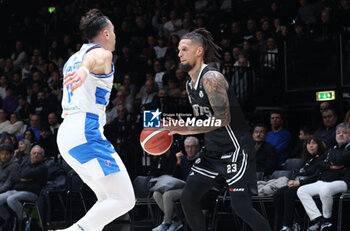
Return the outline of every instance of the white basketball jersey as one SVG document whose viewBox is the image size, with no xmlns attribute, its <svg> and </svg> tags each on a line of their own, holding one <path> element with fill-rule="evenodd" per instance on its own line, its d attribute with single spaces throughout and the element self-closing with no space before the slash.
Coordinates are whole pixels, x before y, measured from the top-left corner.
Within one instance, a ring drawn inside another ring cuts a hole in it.
<svg viewBox="0 0 350 231">
<path fill-rule="evenodd" d="M 112 71 L 107 74 L 95 74 L 90 72 L 85 81 L 82 85 L 73 92 L 69 88 L 69 86 L 63 86 L 63 90 L 62 107 L 63 108 L 62 119 L 71 114 L 82 113 L 85 115 L 87 113 L 92 113 L 98 115 L 99 119 L 100 125 L 104 125 L 106 120 L 105 115 L 105 109 L 109 102 L 110 94 L 113 84 L 114 69 L 114 65 L 112 63 Z M 86 53 L 90 50 L 97 47 L 103 47 L 98 44 L 88 43 L 90 44 L 84 44 L 80 50 L 70 57 L 64 66 L 63 71 L 63 75 L 65 76 L 69 73 L 79 68 L 79 66 L 83 59 Z"/>
</svg>

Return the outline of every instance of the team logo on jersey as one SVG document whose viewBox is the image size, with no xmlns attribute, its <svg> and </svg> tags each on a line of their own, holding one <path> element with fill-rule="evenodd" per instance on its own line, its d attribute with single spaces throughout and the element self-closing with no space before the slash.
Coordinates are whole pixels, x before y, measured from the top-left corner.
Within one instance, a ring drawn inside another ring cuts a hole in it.
<svg viewBox="0 0 350 231">
<path fill-rule="evenodd" d="M 199 95 L 202 99 L 204 96 L 204 94 L 202 90 L 199 91 Z"/>
<path fill-rule="evenodd" d="M 110 92 L 107 92 L 105 96 L 105 101 L 107 102 L 107 106 L 109 104 L 110 94 Z"/>
<path fill-rule="evenodd" d="M 157 110 L 145 110 L 143 113 L 143 127 L 152 128 L 160 128 L 161 124 L 161 120 L 160 117 L 161 113 L 158 108 Z"/>
<path fill-rule="evenodd" d="M 195 162 L 197 164 L 199 164 L 201 162 L 201 158 L 197 158 Z"/>
<path fill-rule="evenodd" d="M 112 165 L 111 161 L 109 160 L 105 160 L 104 163 L 107 167 L 111 167 Z"/>
</svg>

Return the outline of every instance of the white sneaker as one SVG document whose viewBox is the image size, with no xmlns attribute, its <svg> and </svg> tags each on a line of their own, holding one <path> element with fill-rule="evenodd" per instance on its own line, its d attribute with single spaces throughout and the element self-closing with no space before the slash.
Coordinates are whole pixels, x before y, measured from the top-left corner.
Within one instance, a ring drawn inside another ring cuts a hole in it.
<svg viewBox="0 0 350 231">
<path fill-rule="evenodd" d="M 170 225 L 171 224 L 167 224 L 163 223 L 161 224 L 155 228 L 151 230 L 154 231 L 167 231 L 169 229 Z"/>
<path fill-rule="evenodd" d="M 173 221 L 171 225 L 167 231 L 177 231 L 183 227 L 183 225 L 181 221 Z"/>
</svg>

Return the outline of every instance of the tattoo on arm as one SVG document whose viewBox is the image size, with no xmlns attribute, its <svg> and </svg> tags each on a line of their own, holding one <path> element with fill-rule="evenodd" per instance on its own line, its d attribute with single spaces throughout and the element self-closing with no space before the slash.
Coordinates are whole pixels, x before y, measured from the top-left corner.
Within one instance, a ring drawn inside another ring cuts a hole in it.
<svg viewBox="0 0 350 231">
<path fill-rule="evenodd" d="M 231 119 L 230 110 L 230 106 L 228 96 L 227 94 L 228 84 L 224 77 L 220 72 L 214 71 L 209 71 L 203 76 L 202 81 L 205 90 L 208 96 L 210 104 L 214 112 L 214 117 L 221 120 L 221 126 L 225 126 L 229 123 Z M 216 127 L 206 127 L 193 127 L 189 129 L 202 132 L 207 132 L 218 128 Z"/>
</svg>

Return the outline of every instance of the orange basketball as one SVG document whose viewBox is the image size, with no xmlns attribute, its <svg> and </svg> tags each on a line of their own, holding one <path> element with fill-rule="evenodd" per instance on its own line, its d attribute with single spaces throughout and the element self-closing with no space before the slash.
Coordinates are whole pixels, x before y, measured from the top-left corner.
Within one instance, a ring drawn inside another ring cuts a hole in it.
<svg viewBox="0 0 350 231">
<path fill-rule="evenodd" d="M 140 136 L 140 141 L 141 145 L 145 152 L 146 152 L 152 155 L 160 155 L 165 153 L 171 147 L 173 138 L 171 138 L 173 137 L 168 135 L 169 132 L 170 131 L 164 128 L 144 128 L 141 133 Z"/>
</svg>

